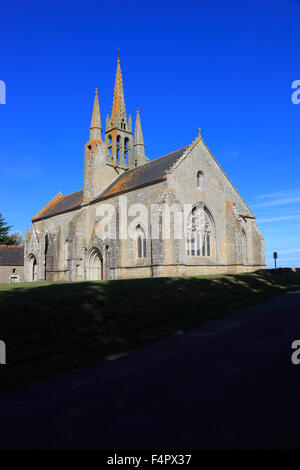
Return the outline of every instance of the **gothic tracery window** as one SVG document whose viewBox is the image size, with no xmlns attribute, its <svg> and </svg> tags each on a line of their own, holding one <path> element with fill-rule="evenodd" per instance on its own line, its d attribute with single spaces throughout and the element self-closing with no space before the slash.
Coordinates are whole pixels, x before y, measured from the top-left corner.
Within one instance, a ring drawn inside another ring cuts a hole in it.
<svg viewBox="0 0 300 470">
<path fill-rule="evenodd" d="M 187 252 L 188 256 L 211 256 L 212 246 L 211 247 L 212 237 L 212 228 L 210 219 L 208 214 L 203 204 L 199 203 L 200 204 L 195 205 L 190 214 L 188 219 L 187 228 Z"/>
</svg>

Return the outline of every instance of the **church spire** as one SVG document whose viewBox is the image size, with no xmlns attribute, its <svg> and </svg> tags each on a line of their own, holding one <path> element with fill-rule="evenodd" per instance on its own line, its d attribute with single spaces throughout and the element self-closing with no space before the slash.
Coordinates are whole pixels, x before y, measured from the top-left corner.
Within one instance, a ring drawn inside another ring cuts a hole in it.
<svg viewBox="0 0 300 470">
<path fill-rule="evenodd" d="M 112 113 L 111 117 L 107 117 L 106 122 L 105 141 L 108 154 L 108 157 L 112 163 L 124 169 L 132 167 L 133 146 L 132 122 L 130 116 L 127 122 L 127 120 L 123 87 L 123 82 L 119 55 L 117 61 L 117 69 L 115 79 Z"/>
<path fill-rule="evenodd" d="M 134 165 L 137 166 L 141 165 L 150 161 L 146 158 L 145 153 L 145 148 L 140 119 L 140 113 L 138 108 L 137 111 L 136 120 L 135 124 L 134 143 Z"/>
<path fill-rule="evenodd" d="M 145 154 L 144 149 L 144 142 L 141 125 L 139 108 L 137 110 L 136 120 L 135 124 L 134 143 L 134 153 L 136 154 L 143 155 Z"/>
<path fill-rule="evenodd" d="M 90 128 L 90 140 L 94 140 L 98 139 L 101 140 L 102 136 L 101 118 L 100 113 L 99 103 L 98 96 L 98 90 L 96 87 L 95 92 L 94 106 L 92 116 Z"/>
<path fill-rule="evenodd" d="M 120 59 L 118 55 L 117 62 L 117 68 L 115 80 L 115 84 L 113 102 L 112 112 L 111 119 L 112 125 L 119 126 L 122 120 L 125 120 L 122 122 L 126 122 L 126 112 L 124 95 L 123 86 L 122 74 L 120 64 Z"/>
</svg>

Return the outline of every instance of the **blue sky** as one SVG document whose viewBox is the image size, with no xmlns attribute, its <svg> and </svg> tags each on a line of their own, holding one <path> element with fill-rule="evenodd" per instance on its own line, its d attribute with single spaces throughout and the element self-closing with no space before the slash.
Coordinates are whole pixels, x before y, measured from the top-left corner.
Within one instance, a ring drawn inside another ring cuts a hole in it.
<svg viewBox="0 0 300 470">
<path fill-rule="evenodd" d="M 257 217 L 259 226 L 266 240 L 267 264 L 272 265 L 272 251 L 278 251 L 278 266 L 300 266 L 300 179 L 299 175 L 300 123 L 300 106 L 292 103 L 292 81 L 300 79 L 300 0 L 229 1 L 181 0 L 74 1 L 0 0 L 1 18 L 1 58 L 0 79 L 6 82 L 6 105 L 0 105 L 0 210 L 14 229 L 23 232 L 33 216 L 60 190 L 64 195 L 82 188 L 84 145 L 88 138 L 94 91 L 98 86 L 102 121 L 111 110 L 116 62 L 116 51 L 119 46 L 124 83 L 127 113 L 135 117 L 136 107 L 140 108 L 147 157 L 153 159 L 192 142 L 200 126 L 206 143 Z"/>
</svg>

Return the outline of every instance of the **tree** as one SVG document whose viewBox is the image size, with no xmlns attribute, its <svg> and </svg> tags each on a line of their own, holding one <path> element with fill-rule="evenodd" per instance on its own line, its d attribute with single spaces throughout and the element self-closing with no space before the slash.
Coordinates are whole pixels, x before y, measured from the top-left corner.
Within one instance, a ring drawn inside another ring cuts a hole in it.
<svg viewBox="0 0 300 470">
<path fill-rule="evenodd" d="M 0 212 L 0 245 L 4 245 L 8 244 L 9 240 L 9 236 L 8 233 L 12 226 L 8 226 L 4 218 Z"/>
<path fill-rule="evenodd" d="M 21 233 L 22 232 L 15 232 L 13 233 L 8 235 L 8 242 L 5 244 L 9 245 L 13 245 L 22 246 L 24 243 L 23 237 Z"/>
<path fill-rule="evenodd" d="M 9 235 L 9 231 L 12 227 L 13 226 L 8 226 L 4 218 L 0 212 L 0 245 L 13 245 L 22 246 L 24 243 L 22 234 L 19 232 L 14 232 L 10 234 Z"/>
</svg>

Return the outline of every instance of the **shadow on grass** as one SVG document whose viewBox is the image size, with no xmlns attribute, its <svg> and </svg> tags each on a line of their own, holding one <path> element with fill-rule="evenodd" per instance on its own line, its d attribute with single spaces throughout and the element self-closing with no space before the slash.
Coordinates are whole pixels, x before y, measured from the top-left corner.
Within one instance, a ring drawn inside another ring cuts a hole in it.
<svg viewBox="0 0 300 470">
<path fill-rule="evenodd" d="M 240 308 L 248 306 L 274 296 L 299 288 L 300 284 L 300 273 L 265 273 L 172 278 L 138 279 L 88 282 L 20 284 L 14 287 L 0 285 L 0 338 L 6 342 L 7 354 L 7 365 L 1 369 L 0 395 L 17 390 L 26 384 L 51 377 L 57 374 L 101 360 L 109 355 L 129 351 L 159 339 L 221 317 Z"/>
</svg>

